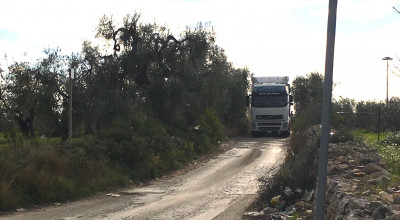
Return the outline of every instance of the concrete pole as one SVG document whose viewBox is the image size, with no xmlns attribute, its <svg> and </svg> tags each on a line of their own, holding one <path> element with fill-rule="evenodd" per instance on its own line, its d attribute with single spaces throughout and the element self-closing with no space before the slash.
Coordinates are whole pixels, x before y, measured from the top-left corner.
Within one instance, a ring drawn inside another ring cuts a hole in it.
<svg viewBox="0 0 400 220">
<path fill-rule="evenodd" d="M 322 124 L 319 154 L 318 183 L 317 181 L 317 201 L 316 199 L 317 209 L 315 215 L 315 219 L 320 220 L 325 220 L 325 208 L 327 177 L 328 149 L 329 143 L 330 127 L 331 107 L 332 89 L 333 79 L 334 50 L 335 42 L 336 23 L 337 5 L 337 0 L 329 0 L 329 13 L 328 17 L 327 38 L 326 54 L 325 69 L 324 84 L 323 93 L 322 116 L 321 124 Z"/>
</svg>

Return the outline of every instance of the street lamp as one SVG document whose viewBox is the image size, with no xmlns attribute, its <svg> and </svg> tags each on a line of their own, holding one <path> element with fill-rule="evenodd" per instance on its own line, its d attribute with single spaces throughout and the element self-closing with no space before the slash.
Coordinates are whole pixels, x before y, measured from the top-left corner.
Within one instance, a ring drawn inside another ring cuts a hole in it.
<svg viewBox="0 0 400 220">
<path fill-rule="evenodd" d="M 71 68 L 70 79 L 69 100 L 69 136 L 70 144 L 72 144 L 72 92 L 73 84 L 74 74 L 74 70 L 75 69 Z"/>
<path fill-rule="evenodd" d="M 387 62 L 387 73 L 386 88 L 386 107 L 388 110 L 388 61 L 393 59 L 390 57 L 385 57 L 383 58 L 382 59 L 382 60 L 386 60 Z"/>
</svg>

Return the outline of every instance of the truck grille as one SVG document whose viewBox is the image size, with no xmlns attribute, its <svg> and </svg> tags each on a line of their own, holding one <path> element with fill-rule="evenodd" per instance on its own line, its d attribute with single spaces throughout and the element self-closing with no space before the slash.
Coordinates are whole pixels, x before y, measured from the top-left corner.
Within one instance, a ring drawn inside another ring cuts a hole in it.
<svg viewBox="0 0 400 220">
<path fill-rule="evenodd" d="M 259 127 L 260 130 L 265 131 L 277 131 L 281 128 L 279 127 Z"/>
<path fill-rule="evenodd" d="M 256 115 L 256 119 L 259 120 L 268 120 L 279 119 L 283 119 L 283 115 Z"/>
<path fill-rule="evenodd" d="M 282 124 L 280 123 L 258 123 L 258 126 L 279 126 Z"/>
</svg>

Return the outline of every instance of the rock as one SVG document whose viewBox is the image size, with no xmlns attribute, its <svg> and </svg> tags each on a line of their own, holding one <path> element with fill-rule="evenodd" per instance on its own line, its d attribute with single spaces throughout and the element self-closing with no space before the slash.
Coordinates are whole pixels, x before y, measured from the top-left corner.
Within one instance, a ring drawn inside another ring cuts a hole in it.
<svg viewBox="0 0 400 220">
<path fill-rule="evenodd" d="M 361 177 L 366 175 L 366 173 L 362 172 L 355 172 L 357 173 L 353 173 L 353 176 L 357 177 Z"/>
<path fill-rule="evenodd" d="M 365 212 L 361 209 L 356 209 L 353 211 L 355 215 L 361 217 L 365 217 Z"/>
<path fill-rule="evenodd" d="M 247 212 L 243 214 L 244 216 L 255 217 L 260 217 L 265 215 L 262 211 L 260 212 Z"/>
<path fill-rule="evenodd" d="M 348 159 L 344 156 L 339 156 L 337 159 L 337 160 L 339 163 L 343 163 L 348 162 Z"/>
<path fill-rule="evenodd" d="M 396 204 L 400 204 L 400 194 L 398 193 L 394 193 L 393 196 L 393 203 Z"/>
<path fill-rule="evenodd" d="M 375 194 L 371 194 L 369 197 L 369 200 L 372 201 L 376 201 L 380 200 L 380 197 L 379 196 Z"/>
<path fill-rule="evenodd" d="M 347 164 L 340 164 L 338 165 L 340 170 L 343 171 L 347 170 L 350 166 Z"/>
<path fill-rule="evenodd" d="M 390 203 L 393 203 L 393 196 L 390 194 L 384 191 L 380 191 L 382 192 L 379 192 L 379 195 L 382 199 L 383 200 Z"/>
<path fill-rule="evenodd" d="M 289 216 L 290 215 L 292 215 L 295 211 L 296 213 L 297 208 L 296 210 L 295 205 L 290 205 L 292 206 L 288 206 L 285 210 Z"/>
<path fill-rule="evenodd" d="M 364 172 L 368 174 L 379 172 L 386 172 L 387 174 L 387 171 L 383 168 L 377 164 L 375 163 L 367 163 L 369 164 L 365 165 Z"/>
<path fill-rule="evenodd" d="M 375 153 L 376 154 L 367 154 L 370 152 L 362 152 L 364 153 L 359 152 L 355 152 L 354 154 L 354 158 L 355 162 L 359 165 L 365 165 L 369 163 L 375 163 L 379 162 L 380 158 L 380 156 L 379 155 Z M 364 151 L 362 150 L 361 150 L 359 151 Z"/>
<path fill-rule="evenodd" d="M 364 199 L 360 198 L 351 198 L 353 199 L 349 199 L 347 206 L 347 208 L 355 210 L 358 209 L 362 210 L 367 208 L 367 203 Z"/>
<path fill-rule="evenodd" d="M 338 165 L 329 165 L 327 168 L 327 172 L 329 176 L 334 175 L 336 175 L 340 173 L 338 166 L 339 167 Z"/>
<path fill-rule="evenodd" d="M 15 210 L 18 212 L 22 212 L 26 210 L 23 208 L 19 208 Z"/>
<path fill-rule="evenodd" d="M 400 204 L 392 204 L 394 205 L 390 205 L 390 209 L 393 211 L 400 211 Z"/>
<path fill-rule="evenodd" d="M 107 196 L 116 197 L 120 197 L 120 195 L 118 194 L 113 193 L 110 193 L 106 194 Z"/>
<path fill-rule="evenodd" d="M 390 175 L 388 171 L 379 171 L 381 172 L 376 172 L 369 175 L 372 179 L 373 178 L 377 179 L 383 177 L 385 177 L 390 180 L 389 175 Z"/>
<path fill-rule="evenodd" d="M 304 191 L 302 189 L 298 188 L 294 191 L 297 193 L 300 194 Z"/>
<path fill-rule="evenodd" d="M 374 210 L 378 208 L 383 207 L 383 203 L 379 201 L 371 201 L 369 206 L 371 210 Z"/>
<path fill-rule="evenodd" d="M 385 219 L 387 214 L 391 214 L 391 210 L 387 207 L 385 206 L 381 206 L 383 207 L 379 207 L 373 211 L 372 215 L 373 219 Z"/>
<path fill-rule="evenodd" d="M 367 196 L 371 194 L 371 191 L 369 190 L 367 190 L 361 193 L 363 194 L 360 195 Z"/>
<path fill-rule="evenodd" d="M 387 218 L 385 219 L 387 220 L 400 220 L 400 214 L 395 214 L 391 216 Z"/>
<path fill-rule="evenodd" d="M 298 201 L 300 202 L 295 203 L 294 208 L 295 206 L 296 210 L 301 211 L 301 210 L 303 211 L 307 210 L 312 209 L 312 205 L 308 203 L 303 201 Z"/>
<path fill-rule="evenodd" d="M 262 211 L 264 214 L 265 215 L 276 213 L 280 212 L 279 211 L 278 209 L 270 207 L 267 207 L 262 210 Z"/>
<path fill-rule="evenodd" d="M 386 192 L 390 194 L 394 194 L 394 192 L 393 188 L 388 188 L 387 187 Z"/>
</svg>

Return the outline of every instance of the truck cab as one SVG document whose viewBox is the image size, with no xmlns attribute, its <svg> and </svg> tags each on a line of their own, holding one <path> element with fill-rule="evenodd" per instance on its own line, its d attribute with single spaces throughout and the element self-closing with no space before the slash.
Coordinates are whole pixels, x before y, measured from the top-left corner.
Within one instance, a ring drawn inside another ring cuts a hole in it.
<svg viewBox="0 0 400 220">
<path fill-rule="evenodd" d="M 290 136 L 290 126 L 291 106 L 293 103 L 293 99 L 290 88 L 288 76 L 281 77 L 275 76 L 270 77 L 252 77 L 251 95 L 247 96 L 246 104 L 250 107 L 251 121 L 251 132 L 252 136 L 256 136 L 260 134 L 279 134 L 283 136 Z"/>
</svg>

